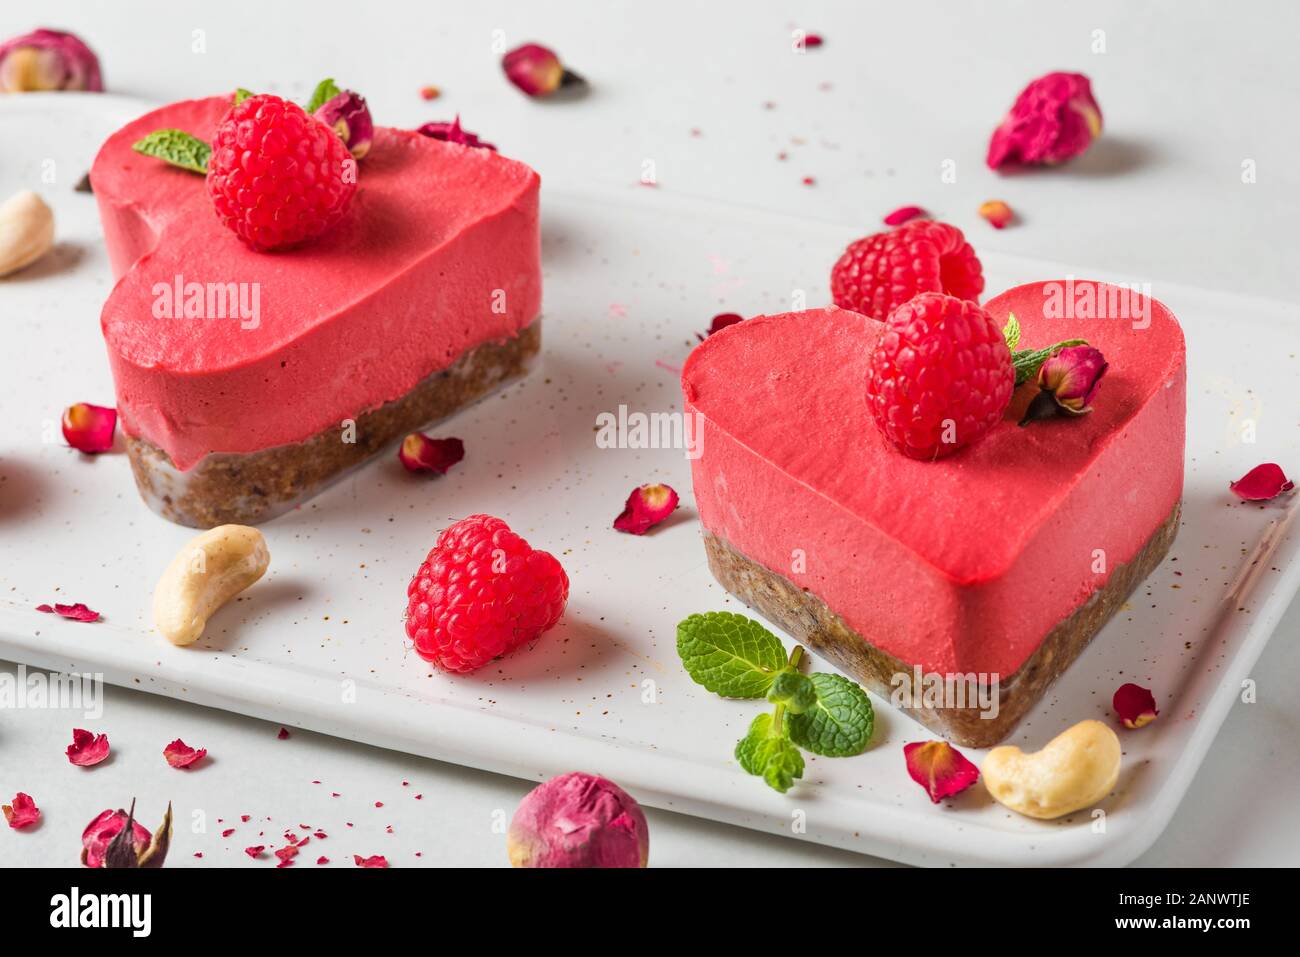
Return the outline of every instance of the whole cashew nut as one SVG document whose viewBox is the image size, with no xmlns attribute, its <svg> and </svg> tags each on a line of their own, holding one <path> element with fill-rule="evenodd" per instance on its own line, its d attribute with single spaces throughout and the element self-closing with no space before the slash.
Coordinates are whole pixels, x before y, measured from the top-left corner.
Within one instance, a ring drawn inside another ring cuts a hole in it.
<svg viewBox="0 0 1300 957">
<path fill-rule="evenodd" d="M 54 239 L 54 218 L 51 210 L 37 193 L 27 190 L 15 194 L 0 205 L 0 277 L 15 272 L 35 262 L 52 248 Z"/>
<path fill-rule="evenodd" d="M 1095 804 L 1112 790 L 1118 778 L 1121 761 L 1121 745 L 1115 732 L 1100 720 L 1084 720 L 1064 731 L 1037 752 L 1027 754 L 1014 746 L 1001 746 L 989 751 L 980 770 L 986 788 L 996 800 L 1013 811 L 1036 819 L 1053 819 Z"/>
<path fill-rule="evenodd" d="M 269 564 L 269 553 L 263 536 L 257 529 L 239 525 L 222 525 L 204 532 L 193 539 L 177 553 L 159 580 L 154 593 L 153 612 L 156 628 L 172 643 L 179 646 L 189 645 L 200 637 L 210 616 L 226 602 L 262 577 Z"/>
</svg>

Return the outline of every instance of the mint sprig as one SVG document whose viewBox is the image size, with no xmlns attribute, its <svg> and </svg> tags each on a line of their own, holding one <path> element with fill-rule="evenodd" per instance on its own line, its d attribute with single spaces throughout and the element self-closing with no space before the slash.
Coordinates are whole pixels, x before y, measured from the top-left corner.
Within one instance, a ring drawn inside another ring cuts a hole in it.
<svg viewBox="0 0 1300 957">
<path fill-rule="evenodd" d="M 306 112 L 310 114 L 315 112 L 321 106 L 342 92 L 331 77 L 320 81 L 314 90 L 305 108 Z"/>
<path fill-rule="evenodd" d="M 142 154 L 160 159 L 170 164 L 189 171 L 201 174 L 206 174 L 211 151 L 209 144 L 186 132 L 176 129 L 160 129 L 149 134 L 132 145 L 132 149 Z"/>
<path fill-rule="evenodd" d="M 759 623 L 741 615 L 724 612 L 691 615 L 678 624 L 677 647 L 685 669 L 694 681 L 725 697 L 754 699 L 766 696 L 775 710 L 757 716 L 733 751 L 737 761 L 746 772 L 763 778 L 770 787 L 784 794 L 803 775 L 804 761 L 800 748 L 831 758 L 860 754 L 869 744 L 874 728 L 874 714 L 869 698 L 858 685 L 838 675 L 823 673 L 804 675 L 799 671 L 804 649 L 796 644 L 787 659 L 781 641 Z"/>
<path fill-rule="evenodd" d="M 786 656 L 780 640 L 756 622 L 740 615 L 726 612 L 712 612 L 705 614 L 695 614 L 680 622 L 677 629 L 677 649 L 686 670 L 695 682 L 724 697 L 749 699 L 765 697 L 777 674 L 786 666 Z"/>
<path fill-rule="evenodd" d="M 1042 349 L 1029 349 L 1016 351 L 1021 337 L 1021 325 L 1013 313 L 1008 313 L 1008 318 L 1002 333 L 1012 354 L 1013 368 L 1015 372 L 1015 386 L 1018 387 L 1036 376 L 1043 363 L 1054 354 L 1064 348 L 1089 344 L 1083 339 L 1074 339 L 1064 340 Z"/>
<path fill-rule="evenodd" d="M 245 100 L 255 95 L 252 91 L 241 87 L 236 89 L 233 98 L 233 105 L 237 106 Z"/>
</svg>

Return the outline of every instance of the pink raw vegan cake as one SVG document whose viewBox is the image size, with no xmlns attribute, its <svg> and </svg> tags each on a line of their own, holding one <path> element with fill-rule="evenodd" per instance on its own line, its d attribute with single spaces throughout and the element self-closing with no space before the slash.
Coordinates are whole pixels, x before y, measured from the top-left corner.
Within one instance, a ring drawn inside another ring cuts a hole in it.
<svg viewBox="0 0 1300 957">
<path fill-rule="evenodd" d="M 94 161 L 91 178 L 117 283 L 103 309 L 102 323 L 133 471 L 144 500 L 172 521 L 201 527 L 263 521 L 299 503 L 400 436 L 455 411 L 524 369 L 539 348 L 541 293 L 537 175 L 528 166 L 495 153 L 381 127 L 359 168 L 357 192 L 342 220 L 321 238 L 300 248 L 269 253 L 253 251 L 219 222 L 200 176 L 136 153 L 131 145 L 158 128 L 177 128 L 208 142 L 233 101 L 225 96 L 176 103 L 139 118 L 110 137 Z"/>
<path fill-rule="evenodd" d="M 682 379 L 686 412 L 701 416 L 702 454 L 693 463 L 694 488 L 711 569 L 724 587 L 873 690 L 890 699 L 901 675 L 973 676 L 997 694 L 997 717 L 969 702 L 963 707 L 909 702 L 912 716 L 961 744 L 982 747 L 1003 739 L 1166 554 L 1178 526 L 1183 481 L 1186 383 L 1183 334 L 1173 315 L 1159 303 L 1119 289 L 1146 318 L 1110 318 L 1106 308 L 1117 287 L 1073 281 L 1074 296 L 1096 293 L 1096 318 L 1048 318 L 1049 293 L 1068 284 L 1030 284 L 1003 293 L 983 306 L 1000 327 L 1013 312 L 1022 326 L 1021 347 L 1039 348 L 1070 338 L 1084 338 L 1106 355 L 1110 369 L 1091 414 L 1016 426 L 1037 390 L 1032 381 L 1018 388 L 1003 418 L 981 441 L 937 461 L 913 460 L 893 447 L 874 424 L 865 397 L 867 366 L 883 323 L 837 307 L 750 319 L 708 337 L 687 360 Z"/>
</svg>

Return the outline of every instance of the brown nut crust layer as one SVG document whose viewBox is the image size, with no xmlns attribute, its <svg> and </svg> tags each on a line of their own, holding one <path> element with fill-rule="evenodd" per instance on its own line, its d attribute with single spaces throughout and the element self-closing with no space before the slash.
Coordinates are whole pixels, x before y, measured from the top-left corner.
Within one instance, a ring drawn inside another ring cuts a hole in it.
<svg viewBox="0 0 1300 957">
<path fill-rule="evenodd" d="M 968 747 L 989 747 L 1006 738 L 1058 677 L 1077 658 L 1100 628 L 1118 611 L 1131 593 L 1163 560 L 1176 536 L 1182 503 L 1177 505 L 1131 562 L 1116 566 L 1106 584 L 1069 616 L 1057 624 L 1031 656 L 1015 673 L 999 682 L 999 709 L 996 718 L 983 719 L 978 706 L 933 708 L 924 705 L 907 708 L 909 715 L 945 738 Z M 721 538 L 705 530 L 704 539 L 710 570 L 724 588 L 879 696 L 892 701 L 896 673 L 911 675 L 914 667 L 877 648 L 852 629 L 818 597 L 740 553 Z"/>
<path fill-rule="evenodd" d="M 462 354 L 453 364 L 428 376 L 407 394 L 355 418 L 355 442 L 342 442 L 341 426 L 326 430 L 301 443 L 270 448 L 247 454 L 216 453 L 206 456 L 191 472 L 179 473 L 164 450 L 144 439 L 126 436 L 127 452 L 139 491 L 148 504 L 171 522 L 203 529 L 229 523 L 251 525 L 266 521 L 323 490 L 328 484 L 405 435 L 464 408 L 505 381 L 525 373 L 529 360 L 540 351 L 540 318 L 511 339 L 484 343 Z"/>
</svg>

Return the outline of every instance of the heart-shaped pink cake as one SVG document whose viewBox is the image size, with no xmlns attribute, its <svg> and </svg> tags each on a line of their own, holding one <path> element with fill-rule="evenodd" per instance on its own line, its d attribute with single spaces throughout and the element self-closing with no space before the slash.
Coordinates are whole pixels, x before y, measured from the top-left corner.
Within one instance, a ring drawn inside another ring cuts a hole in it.
<svg viewBox="0 0 1300 957">
<path fill-rule="evenodd" d="M 541 290 L 537 174 L 493 151 L 443 142 L 408 131 L 377 127 L 370 151 L 359 164 L 357 192 L 342 220 L 320 238 L 297 249 L 254 252 L 218 221 L 202 177 L 132 151 L 132 145 L 152 131 L 175 127 L 208 142 L 232 104 L 229 96 L 175 103 L 140 118 L 108 138 L 90 170 L 116 283 L 102 312 L 102 324 L 133 469 L 144 498 L 171 520 L 200 526 L 261 521 L 290 507 L 409 431 L 449 414 L 522 370 L 538 349 Z"/>
<path fill-rule="evenodd" d="M 1013 312 L 1020 324 L 1022 350 L 1082 337 L 1103 353 L 1110 366 L 1089 414 L 1017 425 L 1038 389 L 1032 381 L 1018 388 L 1001 422 L 979 441 L 935 462 L 909 458 L 884 439 L 866 403 L 867 367 L 883 323 L 837 308 L 753 318 L 710 336 L 688 359 L 682 377 L 686 412 L 699 415 L 700 443 L 692 475 L 711 568 L 722 585 L 874 690 L 957 742 L 980 747 L 1003 739 L 1164 555 L 1176 534 L 1183 480 L 1186 385 L 1182 331 L 1166 307 L 1127 288 L 1067 280 L 1016 287 L 984 304 L 1000 328 Z M 938 682 L 970 691 L 970 700 L 926 697 Z"/>
</svg>

